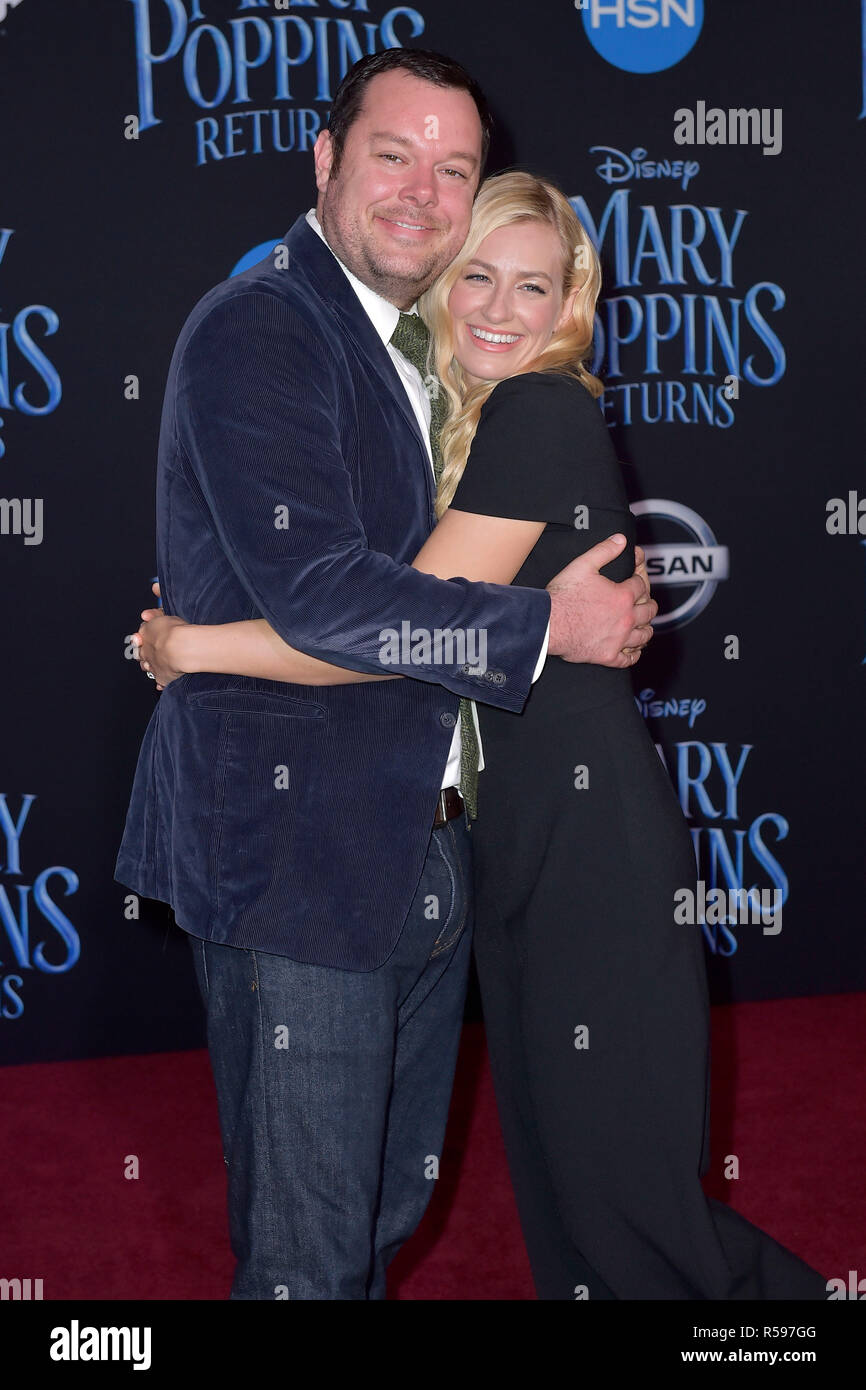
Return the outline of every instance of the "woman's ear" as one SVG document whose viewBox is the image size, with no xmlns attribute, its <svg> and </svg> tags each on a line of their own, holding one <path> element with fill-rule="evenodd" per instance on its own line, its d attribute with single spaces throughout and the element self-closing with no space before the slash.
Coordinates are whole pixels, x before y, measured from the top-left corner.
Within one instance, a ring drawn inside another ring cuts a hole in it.
<svg viewBox="0 0 866 1390">
<path fill-rule="evenodd" d="M 561 330 L 572 317 L 577 296 L 579 292 L 579 288 L 575 288 L 566 298 L 563 303 L 563 307 L 557 320 L 555 332 Z"/>
</svg>

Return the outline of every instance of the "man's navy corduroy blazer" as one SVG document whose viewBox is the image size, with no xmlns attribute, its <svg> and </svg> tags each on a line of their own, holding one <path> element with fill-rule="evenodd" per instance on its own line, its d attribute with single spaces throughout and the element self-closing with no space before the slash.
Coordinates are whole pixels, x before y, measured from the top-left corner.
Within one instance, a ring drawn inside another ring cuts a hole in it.
<svg viewBox="0 0 866 1390">
<path fill-rule="evenodd" d="M 391 358 L 332 253 L 301 216 L 285 238 L 287 269 L 274 256 L 205 294 L 184 325 L 170 365 L 160 434 L 157 493 L 158 566 L 164 610 L 194 623 L 219 623 L 264 616 L 288 644 L 356 671 L 379 673 L 384 629 L 485 629 L 488 672 L 474 675 L 464 665 L 393 666 L 409 679 L 323 687 L 200 673 L 179 678 L 162 692 L 145 733 L 116 869 L 116 879 L 142 895 L 167 901 L 184 930 L 205 939 L 287 956 L 297 961 L 363 971 L 378 967 L 395 947 L 421 873 L 461 695 L 519 712 L 525 702 L 549 617 L 550 597 L 541 591 L 427 576 L 410 565 L 435 523 L 433 483 L 424 441 Z"/>
</svg>

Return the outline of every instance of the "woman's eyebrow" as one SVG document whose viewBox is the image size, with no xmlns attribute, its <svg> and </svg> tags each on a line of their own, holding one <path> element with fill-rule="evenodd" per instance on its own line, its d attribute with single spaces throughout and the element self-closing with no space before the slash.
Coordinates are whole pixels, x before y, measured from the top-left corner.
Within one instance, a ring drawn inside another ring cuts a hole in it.
<svg viewBox="0 0 866 1390">
<path fill-rule="evenodd" d="M 537 271 L 522 270 L 517 273 L 520 278 L 544 278 L 553 283 L 551 276 L 545 272 Z M 480 266 L 488 271 L 495 272 L 496 267 L 477 258 L 473 258 L 466 263 Z"/>
</svg>

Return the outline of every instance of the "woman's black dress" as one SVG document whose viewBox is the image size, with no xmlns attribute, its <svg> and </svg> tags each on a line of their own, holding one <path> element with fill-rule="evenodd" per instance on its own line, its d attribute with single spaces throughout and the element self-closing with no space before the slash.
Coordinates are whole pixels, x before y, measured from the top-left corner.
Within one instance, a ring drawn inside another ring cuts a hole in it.
<svg viewBox="0 0 866 1390">
<path fill-rule="evenodd" d="M 695 885 L 697 873 L 691 838 L 669 779 L 633 698 L 630 673 L 549 657 L 521 715 L 479 705 L 484 756 L 473 835 L 476 903 L 476 955 L 491 1062 L 510 1169 L 538 1295 L 544 1299 L 825 1299 L 825 1279 L 731 1209 L 704 1196 L 699 1178 L 707 1167 L 709 1010 L 701 929 L 674 923 L 675 891 Z M 603 573 L 620 580 L 632 573 L 634 528 L 619 467 L 599 406 L 579 382 L 560 373 L 531 373 L 503 380 L 485 403 L 471 453 L 452 505 L 462 511 L 548 523 L 513 583 L 542 588 L 571 559 L 616 531 L 628 535 L 627 551 Z"/>
</svg>

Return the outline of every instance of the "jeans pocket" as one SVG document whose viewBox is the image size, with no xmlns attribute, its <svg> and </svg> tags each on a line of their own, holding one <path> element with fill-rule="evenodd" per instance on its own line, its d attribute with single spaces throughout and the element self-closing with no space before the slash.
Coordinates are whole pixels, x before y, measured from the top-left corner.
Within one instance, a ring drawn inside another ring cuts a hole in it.
<svg viewBox="0 0 866 1390">
<path fill-rule="evenodd" d="M 428 958 L 432 960 L 454 946 L 460 937 L 466 924 L 468 903 L 466 878 L 457 848 L 452 826 L 447 822 L 441 840 L 434 835 L 435 842 L 441 856 L 443 868 L 450 891 L 449 907 L 442 927 Z"/>
</svg>

